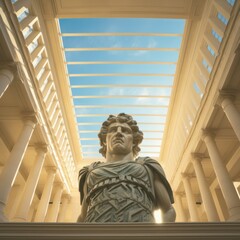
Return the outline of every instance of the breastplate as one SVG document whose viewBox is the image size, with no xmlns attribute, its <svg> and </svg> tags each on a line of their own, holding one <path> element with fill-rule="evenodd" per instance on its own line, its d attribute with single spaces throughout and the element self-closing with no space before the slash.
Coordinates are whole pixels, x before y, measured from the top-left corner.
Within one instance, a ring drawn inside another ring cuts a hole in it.
<svg viewBox="0 0 240 240">
<path fill-rule="evenodd" d="M 102 163 L 90 171 L 87 178 L 87 194 L 86 198 L 89 207 L 87 216 L 85 220 L 87 222 L 154 222 L 154 218 L 152 214 L 153 209 L 154 195 L 152 184 L 152 180 L 144 166 L 133 161 L 122 163 L 123 162 L 114 163 Z"/>
</svg>

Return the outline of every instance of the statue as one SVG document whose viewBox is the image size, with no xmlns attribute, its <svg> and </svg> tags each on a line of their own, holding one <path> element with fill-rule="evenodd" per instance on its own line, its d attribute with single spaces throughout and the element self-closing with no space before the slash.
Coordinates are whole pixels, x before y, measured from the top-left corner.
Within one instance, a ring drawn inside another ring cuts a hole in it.
<svg viewBox="0 0 240 240">
<path fill-rule="evenodd" d="M 96 162 L 80 170 L 79 175 L 79 187 L 82 210 L 77 222 L 155 222 L 153 214 L 153 210 L 161 209 L 162 213 L 163 222 L 174 222 L 176 214 L 172 204 L 174 202 L 172 191 L 161 166 L 157 161 L 148 157 L 139 157 L 134 159 L 140 150 L 138 145 L 142 142 L 143 134 L 139 129 L 135 120 L 129 115 L 121 113 L 118 116 L 110 115 L 108 119 L 103 123 L 99 134 L 101 149 L 98 151 L 106 158 L 106 162 Z"/>
</svg>

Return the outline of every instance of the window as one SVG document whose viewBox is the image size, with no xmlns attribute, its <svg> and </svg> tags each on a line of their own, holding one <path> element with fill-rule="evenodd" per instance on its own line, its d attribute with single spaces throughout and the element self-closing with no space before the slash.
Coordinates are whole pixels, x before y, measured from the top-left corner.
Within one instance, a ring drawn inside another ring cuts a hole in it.
<svg viewBox="0 0 240 240">
<path fill-rule="evenodd" d="M 132 115 L 138 123 L 139 127 L 144 133 L 144 139 L 141 145 L 141 154 L 158 158 L 160 153 L 161 145 L 174 79 L 185 23 L 183 19 L 139 19 L 115 18 L 85 19 L 60 19 L 59 22 L 61 30 L 60 34 L 66 61 L 67 76 L 69 80 L 69 86 L 71 90 L 79 137 L 84 159 L 100 157 L 98 134 L 102 123 L 111 114 L 115 115 L 122 112 Z"/>
<path fill-rule="evenodd" d="M 210 67 L 207 63 L 205 59 L 203 59 L 202 62 L 203 65 L 208 71 L 210 73 L 212 69 L 212 67 Z"/>
<path fill-rule="evenodd" d="M 232 6 L 234 5 L 235 1 L 236 0 L 227 0 L 228 4 Z"/>
<path fill-rule="evenodd" d="M 211 32 L 214 37 L 220 42 L 222 41 L 222 37 L 217 34 L 213 29 L 212 32 Z"/>
<path fill-rule="evenodd" d="M 216 57 L 216 55 L 213 49 L 208 45 L 207 44 L 207 48 L 209 52 L 210 52 L 212 56 Z"/>
<path fill-rule="evenodd" d="M 227 25 L 228 21 L 219 11 L 217 15 L 217 16 L 220 21 L 226 25 Z"/>
<path fill-rule="evenodd" d="M 20 22 L 26 18 L 29 14 L 29 10 L 27 8 L 23 13 L 18 16 L 18 21 Z"/>
</svg>

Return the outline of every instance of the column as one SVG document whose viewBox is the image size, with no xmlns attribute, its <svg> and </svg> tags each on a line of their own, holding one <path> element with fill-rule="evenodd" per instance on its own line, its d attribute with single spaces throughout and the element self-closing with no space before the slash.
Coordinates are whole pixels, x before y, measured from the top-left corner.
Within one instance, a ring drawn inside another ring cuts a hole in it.
<svg viewBox="0 0 240 240">
<path fill-rule="evenodd" d="M 18 206 L 14 221 L 18 221 L 22 222 L 27 221 L 28 213 L 34 196 L 37 185 L 40 175 L 41 174 L 44 161 L 47 151 L 47 147 L 45 146 L 41 146 L 43 147 L 37 147 L 37 158 L 35 163 L 31 170 L 25 185 L 23 192 L 22 197 Z"/>
<path fill-rule="evenodd" d="M 6 69 L 1 69 L 0 72 L 0 98 L 1 98 L 8 87 L 12 81 L 14 77 L 13 73 L 10 70 Z"/>
<path fill-rule="evenodd" d="M 30 119 L 25 121 L 24 127 L 18 139 L 11 152 L 2 172 L 1 171 L 0 182 L 0 222 L 7 221 L 8 221 L 4 215 L 4 210 L 8 196 L 17 174 L 20 166 L 21 164 L 26 150 L 32 135 L 36 122 L 34 119 Z"/>
<path fill-rule="evenodd" d="M 239 141 L 240 141 L 240 114 L 234 104 L 232 100 L 234 98 L 231 96 L 221 96 L 221 102 L 220 104 L 230 123 L 233 129 L 237 136 Z"/>
<path fill-rule="evenodd" d="M 205 143 L 208 150 L 209 155 L 218 181 L 221 189 L 228 208 L 230 218 L 229 220 L 233 221 L 240 220 L 240 201 L 238 195 L 231 179 L 225 165 L 222 160 L 219 152 L 213 137 L 210 132 L 206 131 L 203 132 L 203 137 L 202 137 Z"/>
<path fill-rule="evenodd" d="M 17 207 L 20 201 L 24 187 L 24 184 L 14 184 L 11 189 L 10 194 L 9 194 L 5 209 L 5 213 L 9 220 L 10 222 L 13 219 L 16 213 Z"/>
<path fill-rule="evenodd" d="M 195 222 L 199 221 L 198 212 L 197 214 L 196 204 L 192 191 L 191 186 L 189 181 L 189 177 L 184 174 L 182 174 L 182 179 L 184 187 L 186 194 L 187 201 L 189 209 L 191 221 Z"/>
<path fill-rule="evenodd" d="M 56 222 L 57 220 L 58 215 L 59 211 L 61 198 L 63 190 L 63 184 L 61 183 L 56 183 L 55 185 L 56 191 L 53 199 L 53 203 L 49 217 L 48 221 L 51 222 Z"/>
<path fill-rule="evenodd" d="M 34 205 L 33 203 L 30 207 L 29 212 L 28 210 L 27 222 L 32 222 L 34 213 L 35 213 L 35 206 L 32 205 Z"/>
<path fill-rule="evenodd" d="M 204 174 L 203 168 L 200 161 L 201 161 L 200 155 L 194 154 L 191 156 L 193 157 L 192 161 L 196 175 L 199 187 L 203 202 L 206 213 L 207 216 L 209 221 L 219 221 L 219 218 L 217 212 L 212 195 L 209 188 L 206 178 Z"/>
<path fill-rule="evenodd" d="M 178 212 L 180 216 L 181 222 L 187 222 L 187 219 L 185 213 L 183 209 L 181 195 L 180 193 L 176 193 L 175 196 L 175 200 L 177 207 Z"/>
<path fill-rule="evenodd" d="M 60 209 L 60 211 L 58 217 L 58 222 L 64 222 L 65 218 L 66 211 L 68 206 L 68 204 L 70 200 L 70 196 L 68 194 L 64 194 L 62 198 L 62 203 Z"/>
<path fill-rule="evenodd" d="M 44 222 L 48 207 L 50 198 L 51 196 L 53 184 L 56 173 L 56 167 L 47 167 L 46 170 L 48 174 L 46 183 L 45 184 L 43 192 L 38 206 L 34 221 L 37 222 Z"/>
</svg>

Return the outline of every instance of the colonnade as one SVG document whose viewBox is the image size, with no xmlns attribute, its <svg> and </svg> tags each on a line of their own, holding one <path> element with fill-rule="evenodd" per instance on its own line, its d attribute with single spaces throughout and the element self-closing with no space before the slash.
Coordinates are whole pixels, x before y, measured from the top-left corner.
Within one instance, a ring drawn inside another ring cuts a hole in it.
<svg viewBox="0 0 240 240">
<path fill-rule="evenodd" d="M 212 166 L 217 180 L 225 201 L 229 215 L 229 221 L 240 221 L 240 200 L 236 189 L 222 157 L 220 153 L 215 140 L 214 132 L 208 129 L 202 130 L 202 138 L 201 140 L 205 143 Z M 201 153 L 192 153 L 189 157 L 191 163 L 192 163 L 199 188 L 205 212 L 209 221 L 219 221 L 219 217 L 214 200 L 205 175 L 201 161 L 203 157 Z M 230 123 L 239 141 L 240 141 L 240 114 L 237 108 L 234 103 L 232 95 L 226 94 L 220 94 L 218 101 L 219 107 L 220 105 Z M 187 201 L 187 205 L 189 210 L 190 220 L 193 221 L 199 221 L 199 218 L 196 206 L 196 202 L 191 186 L 190 181 L 192 176 L 187 175 L 186 173 L 182 173 L 182 182 Z M 179 214 L 182 221 L 186 221 L 186 215 L 183 209 L 182 202 L 182 198 L 180 194 L 176 192 L 176 203 Z"/>
<path fill-rule="evenodd" d="M 64 193 L 65 188 L 63 182 L 55 182 L 55 178 L 57 171 L 57 167 L 53 166 L 43 166 L 49 149 L 45 143 L 36 145 L 35 148 L 37 156 L 33 165 L 30 170 L 28 177 L 23 187 L 19 188 L 20 190 L 12 203 L 11 210 L 9 214 L 10 219 L 6 217 L 5 212 L 6 205 L 8 204 L 8 198 L 13 187 L 21 165 L 38 121 L 35 115 L 23 116 L 23 128 L 7 159 L 6 159 L 5 164 L 0 174 L 0 222 L 15 221 L 21 222 L 28 221 L 29 214 L 31 205 L 33 201 L 40 176 L 44 168 L 46 171 L 48 176 L 35 213 L 33 221 L 37 222 L 41 222 L 45 221 L 46 213 L 47 215 L 51 195 L 55 192 L 53 199 L 53 205 L 48 214 L 49 216 L 49 221 L 55 222 L 58 221 L 64 221 L 65 214 L 70 198 L 69 194 Z M 14 78 L 14 73 L 9 69 L 0 69 L 0 98 L 4 95 Z M 61 210 L 60 208 L 60 204 L 62 204 Z"/>
<path fill-rule="evenodd" d="M 55 178 L 57 171 L 56 166 L 48 167 L 44 167 L 44 163 L 49 147 L 45 144 L 36 146 L 37 158 L 31 170 L 17 202 L 17 199 L 10 215 L 13 221 L 27 221 L 30 208 L 34 196 L 41 172 L 45 168 L 47 175 L 47 179 L 34 216 L 32 221 L 41 222 L 45 221 L 48 210 L 49 203 L 53 188 L 56 190 L 53 199 L 52 206 L 48 214 L 48 221 L 56 222 L 57 221 L 64 221 L 64 216 L 69 200 L 69 195 L 64 193 L 64 187 L 63 183 L 55 182 Z M 8 197 L 13 186 L 21 164 L 37 123 L 37 118 L 33 115 L 31 116 L 25 116 L 23 120 L 24 124 L 21 134 L 12 149 L 4 167 L 1 172 L 0 179 L 0 221 L 7 221 L 4 212 Z M 240 219 L 240 201 L 232 180 L 220 153 L 215 141 L 213 132 L 207 129 L 202 131 L 202 140 L 205 144 L 208 151 L 209 157 L 219 185 L 225 200 L 229 214 L 229 220 L 235 221 Z M 219 216 L 201 163 L 202 155 L 198 153 L 192 153 L 189 157 L 193 165 L 204 207 L 208 221 L 219 221 Z M 221 107 L 230 123 L 239 141 L 240 141 L 240 113 L 235 105 L 233 96 L 229 94 L 220 94 L 218 104 Z M 186 196 L 191 221 L 200 221 L 196 207 L 196 204 L 190 182 L 190 178 L 186 173 L 182 173 L 182 182 Z M 2 97 L 14 78 L 14 74 L 8 69 L 0 69 L 0 98 Z M 181 195 L 175 194 L 176 201 L 182 221 L 187 221 L 185 212 L 183 211 Z M 62 207 L 59 206 L 62 201 Z"/>
</svg>

